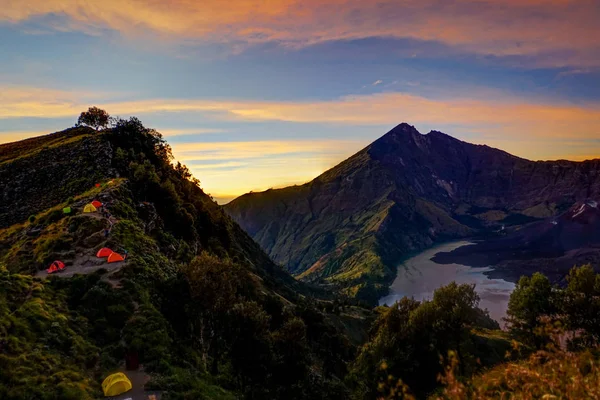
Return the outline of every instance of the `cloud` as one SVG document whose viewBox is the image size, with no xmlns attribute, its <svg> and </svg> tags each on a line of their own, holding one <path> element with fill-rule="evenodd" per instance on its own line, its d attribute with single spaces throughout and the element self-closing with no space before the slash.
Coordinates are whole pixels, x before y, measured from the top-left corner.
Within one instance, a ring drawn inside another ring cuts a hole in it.
<svg viewBox="0 0 600 400">
<path fill-rule="evenodd" d="M 4 143 L 8 143 L 25 139 L 49 134 L 51 132 L 43 131 L 0 131 L 0 144 Z"/>
<path fill-rule="evenodd" d="M 55 118 L 47 122 L 54 127 L 57 121 L 71 118 L 74 123 L 78 113 L 94 103 L 114 115 L 147 117 L 160 121 L 157 116 L 180 113 L 186 116 L 202 114 L 201 124 L 211 118 L 261 122 L 277 121 L 320 124 L 323 140 L 294 140 L 226 141 L 234 138 L 225 132 L 219 142 L 208 142 L 199 137 L 195 143 L 171 141 L 176 158 L 187 164 L 209 192 L 220 197 L 229 197 L 253 190 L 260 190 L 308 181 L 358 150 L 384 131 L 381 126 L 393 126 L 404 121 L 422 128 L 438 129 L 472 142 L 498 147 L 520 156 L 535 159 L 551 159 L 564 158 L 579 159 L 600 157 L 600 104 L 576 105 L 521 98 L 485 89 L 469 89 L 467 94 L 455 93 L 455 98 L 430 98 L 398 92 L 348 96 L 326 101 L 275 101 L 188 99 L 152 99 L 123 102 L 109 101 L 104 94 L 11 86 L 0 88 L 0 119 L 10 119 L 13 127 L 16 121 L 23 131 L 0 132 L 0 142 L 7 142 L 47 133 L 26 131 L 31 118 Z M 355 126 L 373 126 L 373 136 L 357 140 L 336 140 L 329 132 L 339 131 Z M 155 127 L 169 137 L 216 133 L 220 131 L 212 128 L 169 128 L 169 124 Z M 90 103 L 91 99 L 104 101 Z"/>
<path fill-rule="evenodd" d="M 160 132 L 163 136 L 168 137 L 173 137 L 195 135 L 211 134 L 218 133 L 223 133 L 227 131 L 223 129 L 209 128 L 187 128 L 185 129 L 164 129 Z"/>
<path fill-rule="evenodd" d="M 371 84 L 374 86 L 376 86 L 383 83 L 383 81 L 381 80 L 377 80 Z"/>
<path fill-rule="evenodd" d="M 508 57 L 518 57 L 530 64 L 555 67 L 600 67 L 600 23 L 600 9 L 596 0 L 465 0 L 450 2 L 446 0 L 275 0 L 257 2 L 252 0 L 230 0 L 225 7 L 221 0 L 192 1 L 188 0 L 152 1 L 141 0 L 92 2 L 81 0 L 9 0 L 0 10 L 0 20 L 15 24 L 30 21 L 59 30 L 76 30 L 97 34 L 107 29 L 116 30 L 130 36 L 151 33 L 162 37 L 196 41 L 227 43 L 238 48 L 242 44 L 262 43 L 275 41 L 290 47 L 304 46 L 334 40 L 352 40 L 372 37 L 405 38 L 444 43 L 461 52 Z"/>
<path fill-rule="evenodd" d="M 252 190 L 265 190 L 271 188 L 304 183 L 309 181 L 367 144 L 367 140 L 357 140 L 359 141 L 323 139 L 324 140 L 275 140 L 253 141 L 173 144 L 173 151 L 176 158 L 186 164 L 196 176 L 200 178 L 203 187 L 223 201 Z"/>
<path fill-rule="evenodd" d="M 486 89 L 473 89 L 467 94 L 456 93 L 454 98 L 430 98 L 399 92 L 389 92 L 365 95 L 353 95 L 325 101 L 276 101 L 187 99 L 152 99 L 123 102 L 97 101 L 92 103 L 106 109 L 111 115 L 153 115 L 157 113 L 206 113 L 216 119 L 251 121 L 279 121 L 301 123 L 317 123 L 351 125 L 393 125 L 403 121 L 435 127 L 452 125 L 459 126 L 466 131 L 514 137 L 562 138 L 566 137 L 593 138 L 600 137 L 600 104 L 582 104 L 556 103 L 535 99 L 530 100 Z M 90 105 L 90 100 L 98 97 L 86 93 L 28 88 L 0 88 L 0 119 L 32 117 L 54 118 L 76 116 Z M 175 135 L 214 132 L 201 129 L 189 128 L 185 130 L 167 130 L 167 135 Z"/>
<path fill-rule="evenodd" d="M 394 124 L 405 121 L 415 124 L 426 124 L 430 126 L 456 125 L 483 132 L 491 132 L 512 137 L 521 135 L 543 137 L 585 137 L 592 138 L 600 136 L 600 105 L 580 105 L 528 102 L 523 99 L 508 96 L 491 98 L 486 100 L 466 98 L 442 99 L 432 99 L 404 93 L 393 92 L 368 95 L 349 96 L 329 101 L 295 102 L 231 101 L 185 100 L 176 101 L 150 100 L 137 102 L 105 104 L 107 110 L 115 110 L 120 114 L 143 114 L 153 112 L 216 112 L 227 115 L 233 119 L 249 121 L 280 121 L 302 123 L 329 123 L 349 125 L 371 125 Z"/>
</svg>

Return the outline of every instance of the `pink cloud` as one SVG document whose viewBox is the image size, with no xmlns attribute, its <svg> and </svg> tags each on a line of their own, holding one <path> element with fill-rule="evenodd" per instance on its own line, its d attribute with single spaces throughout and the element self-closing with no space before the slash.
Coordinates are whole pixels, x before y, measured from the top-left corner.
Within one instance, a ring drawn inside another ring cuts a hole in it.
<svg viewBox="0 0 600 400">
<path fill-rule="evenodd" d="M 36 17 L 53 14 L 66 17 L 66 22 L 59 28 L 88 31 L 113 29 L 128 35 L 137 35 L 149 32 L 169 38 L 231 43 L 255 43 L 278 41 L 288 46 L 304 46 L 325 41 L 382 37 L 405 38 L 440 42 L 462 51 L 501 56 L 527 57 L 528 62 L 541 66 L 566 67 L 600 67 L 600 23 L 600 10 L 596 0 L 465 0 L 450 2 L 446 0 L 271 0 L 258 2 L 251 0 L 230 0 L 226 5 L 220 0 L 144 1 L 140 0 L 91 2 L 80 0 L 36 0 L 32 1 L 8 0 L 9 4 L 0 10 L 0 20 L 17 23 Z"/>
</svg>

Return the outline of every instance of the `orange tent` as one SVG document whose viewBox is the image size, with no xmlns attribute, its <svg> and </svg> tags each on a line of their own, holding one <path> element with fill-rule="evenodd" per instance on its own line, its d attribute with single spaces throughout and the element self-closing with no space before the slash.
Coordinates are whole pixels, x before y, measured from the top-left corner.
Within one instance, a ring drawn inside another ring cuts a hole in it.
<svg viewBox="0 0 600 400">
<path fill-rule="evenodd" d="M 62 270 L 64 270 L 65 266 L 65 264 L 61 261 L 55 260 L 57 261 L 52 262 L 52 263 L 48 269 L 47 268 L 47 273 L 49 274 Z"/>
<path fill-rule="evenodd" d="M 120 254 L 113 252 L 108 257 L 107 262 L 110 263 L 124 261 L 124 259 Z"/>
<path fill-rule="evenodd" d="M 90 203 L 93 205 L 94 205 L 94 207 L 98 208 L 102 206 L 102 203 L 100 201 L 96 200 L 95 200 Z"/>
<path fill-rule="evenodd" d="M 108 257 L 114 252 L 110 249 L 105 247 L 99 250 L 96 255 L 99 258 Z"/>
</svg>

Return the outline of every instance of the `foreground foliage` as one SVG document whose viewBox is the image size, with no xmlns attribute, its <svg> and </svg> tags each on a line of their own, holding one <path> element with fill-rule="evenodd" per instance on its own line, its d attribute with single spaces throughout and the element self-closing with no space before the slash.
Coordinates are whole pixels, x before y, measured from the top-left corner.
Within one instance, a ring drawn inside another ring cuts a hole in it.
<svg viewBox="0 0 600 400">
<path fill-rule="evenodd" d="M 381 395 L 381 389 L 386 388 L 390 377 L 393 382 L 401 382 L 399 397 L 401 393 L 419 396 L 423 396 L 436 387 L 437 377 L 442 371 L 440 356 L 446 354 L 451 350 L 455 351 L 460 361 L 462 375 L 471 374 L 480 368 L 482 358 L 487 365 L 500 362 L 510 345 L 506 339 L 495 341 L 473 331 L 474 328 L 484 329 L 490 327 L 498 329 L 498 325 L 477 307 L 479 300 L 473 285 L 451 283 L 436 290 L 431 301 L 418 302 L 412 299 L 404 298 L 393 306 L 379 309 L 380 315 L 373 325 L 371 339 L 362 349 L 351 370 L 349 381 L 354 389 L 353 397 L 357 399 L 378 399 Z"/>
<path fill-rule="evenodd" d="M 100 393 L 88 369 L 99 361 L 99 350 L 88 337 L 88 326 L 86 320 L 71 314 L 65 306 L 65 294 L 28 276 L 11 274 L 4 270 L 0 270 L 0 372 L 0 398 L 7 399 L 33 398 L 40 399 L 93 399 Z"/>
<path fill-rule="evenodd" d="M 441 380 L 447 385 L 444 389 L 442 394 L 433 398 L 440 400 L 474 400 L 509 399 L 522 400 L 545 399 L 600 399 L 600 354 L 598 349 L 576 353 L 571 353 L 563 351 L 540 351 L 533 354 L 525 361 L 504 364 L 491 370 L 469 382 L 463 383 L 455 375 L 455 364 L 450 365 Z"/>
</svg>

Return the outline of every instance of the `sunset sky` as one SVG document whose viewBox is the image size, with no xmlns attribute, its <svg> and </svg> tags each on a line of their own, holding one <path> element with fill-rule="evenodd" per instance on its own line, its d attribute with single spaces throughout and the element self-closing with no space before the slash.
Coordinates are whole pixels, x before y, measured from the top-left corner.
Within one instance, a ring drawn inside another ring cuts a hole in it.
<svg viewBox="0 0 600 400">
<path fill-rule="evenodd" d="M 53 132 L 73 125 L 79 113 L 93 104 L 106 109 L 112 116 L 136 116 L 165 135 L 177 158 L 189 166 L 205 190 L 223 202 L 242 193 L 308 181 L 402 122 L 408 122 L 424 133 L 436 129 L 473 143 L 484 143 L 530 159 L 573 159 L 600 158 L 600 0 L 385 0 L 170 0 L 33 0 L 0 0 L 0 143 Z"/>
</svg>

